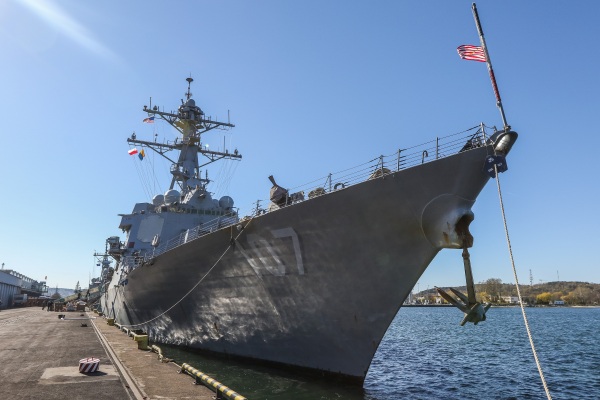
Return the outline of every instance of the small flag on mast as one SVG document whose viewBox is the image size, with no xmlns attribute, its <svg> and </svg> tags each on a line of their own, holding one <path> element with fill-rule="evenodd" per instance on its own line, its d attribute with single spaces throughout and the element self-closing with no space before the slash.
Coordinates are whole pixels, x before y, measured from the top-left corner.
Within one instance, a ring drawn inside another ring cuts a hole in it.
<svg viewBox="0 0 600 400">
<path fill-rule="evenodd" d="M 148 117 L 144 119 L 143 118 L 143 123 L 154 123 L 154 121 L 155 117 L 153 115 L 152 117 Z"/>
<path fill-rule="evenodd" d="M 469 45 L 462 45 L 457 47 L 458 53 L 461 59 L 482 62 L 486 62 L 486 57 L 484 52 L 483 47 L 479 46 Z"/>
<path fill-rule="evenodd" d="M 138 152 L 137 148 L 132 148 L 134 149 L 130 149 L 128 152 L 129 155 L 134 155 L 138 153 Z"/>
<path fill-rule="evenodd" d="M 145 152 L 143 148 L 139 153 L 138 156 L 140 160 L 143 160 L 145 156 Z"/>
</svg>

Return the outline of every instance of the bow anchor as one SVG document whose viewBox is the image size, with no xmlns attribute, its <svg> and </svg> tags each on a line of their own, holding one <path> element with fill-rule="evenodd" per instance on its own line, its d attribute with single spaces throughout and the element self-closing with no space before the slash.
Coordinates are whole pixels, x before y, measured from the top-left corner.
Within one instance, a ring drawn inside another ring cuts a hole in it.
<svg viewBox="0 0 600 400">
<path fill-rule="evenodd" d="M 472 322 L 476 325 L 481 321 L 486 321 L 486 313 L 492 304 L 487 304 L 485 305 L 476 301 L 474 285 L 469 253 L 466 245 L 464 245 L 462 253 L 465 271 L 467 294 L 467 296 L 453 288 L 448 288 L 457 298 L 453 297 L 445 291 L 437 287 L 436 288 L 437 292 L 447 301 L 462 311 L 465 315 L 460 325 L 463 326 L 468 322 Z"/>
</svg>

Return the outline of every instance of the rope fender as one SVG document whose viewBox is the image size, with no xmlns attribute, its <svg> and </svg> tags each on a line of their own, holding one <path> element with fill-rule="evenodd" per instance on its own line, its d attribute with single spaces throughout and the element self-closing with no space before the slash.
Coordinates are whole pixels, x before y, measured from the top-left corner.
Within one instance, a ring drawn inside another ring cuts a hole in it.
<svg viewBox="0 0 600 400">
<path fill-rule="evenodd" d="M 200 371 L 194 368 L 187 363 L 183 363 L 181 367 L 181 372 L 185 372 L 192 376 L 196 378 L 196 383 L 198 384 L 202 382 L 207 386 L 211 386 L 231 400 L 247 400 L 246 398 L 224 385 Z"/>
</svg>

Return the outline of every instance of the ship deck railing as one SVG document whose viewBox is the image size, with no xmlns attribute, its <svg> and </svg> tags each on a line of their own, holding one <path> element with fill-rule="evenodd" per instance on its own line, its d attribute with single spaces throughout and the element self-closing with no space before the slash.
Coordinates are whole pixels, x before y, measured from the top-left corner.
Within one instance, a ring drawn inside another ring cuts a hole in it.
<svg viewBox="0 0 600 400">
<path fill-rule="evenodd" d="M 130 271 L 136 268 L 158 256 L 166 252 L 205 235 L 226 227 L 230 227 L 238 222 L 237 212 L 233 210 L 225 214 L 200 225 L 189 229 L 157 246 L 153 250 L 148 252 L 143 255 L 135 255 L 124 257 L 122 264 Z"/>
<path fill-rule="evenodd" d="M 486 128 L 496 131 L 496 127 L 489 127 L 481 124 L 466 130 L 436 139 L 411 147 L 400 149 L 391 154 L 379 156 L 359 165 L 333 173 L 307 183 L 288 189 L 289 195 L 287 206 L 304 201 L 361 183 L 367 180 L 380 178 L 396 172 L 462 152 L 474 148 L 486 146 L 489 136 L 486 132 Z M 161 244 L 141 257 L 130 256 L 123 262 L 131 269 L 135 268 L 170 250 L 217 230 L 229 227 L 238 223 L 237 212 L 232 211 L 196 227 L 189 229 Z M 267 199 L 257 201 L 251 216 L 244 217 L 242 220 L 265 214 L 281 208 L 277 206 L 266 209 L 261 207 L 261 203 L 269 203 Z"/>
<path fill-rule="evenodd" d="M 442 137 L 437 137 L 433 140 L 414 146 L 406 148 L 400 148 L 393 153 L 379 156 L 359 165 L 327 175 L 304 184 L 288 189 L 288 198 L 284 207 L 298 202 L 305 201 L 307 195 L 309 199 L 355 185 L 368 180 L 384 177 L 393 173 L 450 156 L 469 149 L 481 147 L 486 145 L 490 136 L 485 129 L 497 131 L 496 127 L 489 127 L 481 124 L 466 130 Z M 260 204 L 270 203 L 269 198 L 256 201 L 252 215 L 261 215 L 275 210 L 282 207 L 272 205 L 266 209 Z"/>
</svg>

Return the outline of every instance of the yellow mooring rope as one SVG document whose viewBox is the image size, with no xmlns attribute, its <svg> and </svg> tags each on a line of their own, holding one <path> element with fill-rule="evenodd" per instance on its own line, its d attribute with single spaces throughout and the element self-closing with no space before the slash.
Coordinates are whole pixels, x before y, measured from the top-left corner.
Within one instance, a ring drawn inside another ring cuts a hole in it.
<svg viewBox="0 0 600 400">
<path fill-rule="evenodd" d="M 545 379 L 541 365 L 538 358 L 533 339 L 531 333 L 521 295 L 512 250 L 508 230 L 503 201 L 499 177 L 497 167 L 495 164 L 496 179 L 498 191 L 500 205 L 507 243 L 515 281 L 519 301 L 525 325 L 532 351 L 538 370 L 548 400 L 552 400 L 550 392 Z"/>
</svg>

